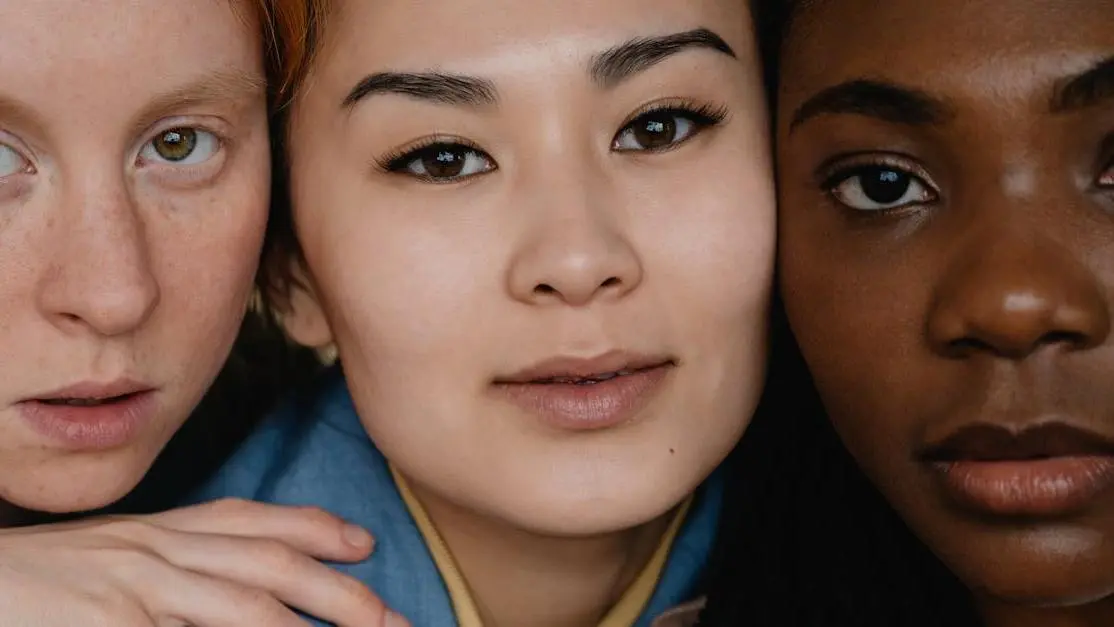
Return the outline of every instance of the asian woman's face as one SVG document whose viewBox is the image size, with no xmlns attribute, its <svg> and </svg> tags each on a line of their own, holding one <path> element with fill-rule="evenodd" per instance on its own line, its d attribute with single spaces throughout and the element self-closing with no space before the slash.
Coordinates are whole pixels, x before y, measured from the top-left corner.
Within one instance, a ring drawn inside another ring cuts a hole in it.
<svg viewBox="0 0 1114 627">
<path fill-rule="evenodd" d="M 440 499 L 504 522 L 544 533 L 579 534 L 623 529 L 651 520 L 681 501 L 726 456 L 749 420 L 763 379 L 767 308 L 773 261 L 775 217 L 762 86 L 746 4 L 727 0 L 573 2 L 341 0 L 309 82 L 294 110 L 290 142 L 295 219 L 313 294 L 296 294 L 289 329 L 308 344 L 335 340 L 357 407 L 375 442 L 428 500 Z"/>
<path fill-rule="evenodd" d="M 976 593 L 1021 604 L 1072 604 L 1114 594 L 1114 341 L 1110 335 L 1114 284 L 1114 2 L 1107 0 L 943 0 L 938 2 L 822 0 L 799 14 L 785 48 L 778 128 L 782 225 L 780 256 L 785 303 L 793 328 L 835 425 L 859 463 L 918 534 Z"/>
<path fill-rule="evenodd" d="M 223 0 L 37 0 L 0 4 L 0 270 L 0 499 L 30 509 L 70 511 L 102 506 L 120 497 L 139 481 L 164 445 L 192 411 L 226 358 L 249 297 L 267 212 L 269 159 L 261 44 L 251 9 Z"/>
</svg>

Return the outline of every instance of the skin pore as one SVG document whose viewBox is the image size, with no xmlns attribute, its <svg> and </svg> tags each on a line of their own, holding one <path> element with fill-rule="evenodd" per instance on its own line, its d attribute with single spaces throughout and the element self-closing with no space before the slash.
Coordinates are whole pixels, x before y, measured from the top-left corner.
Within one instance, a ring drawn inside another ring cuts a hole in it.
<svg viewBox="0 0 1114 627">
<path fill-rule="evenodd" d="M 97 508 L 120 498 L 139 481 L 163 446 L 186 419 L 219 370 L 236 335 L 251 290 L 267 213 L 269 166 L 265 81 L 257 29 L 248 9 L 223 0 L 85 2 L 46 0 L 0 5 L 0 76 L 0 268 L 4 269 L 0 309 L 0 498 L 11 504 L 52 513 Z M 98 402 L 111 395 L 121 409 L 111 418 L 81 409 L 65 414 L 58 404 Z"/>
<path fill-rule="evenodd" d="M 1109 0 L 942 0 L 931 7 L 912 1 L 821 0 L 799 11 L 785 41 L 778 109 L 781 286 L 789 320 L 835 427 L 864 470 L 918 535 L 971 590 L 989 627 L 1109 625 L 1114 620 L 1114 507 L 1108 476 L 1114 444 L 1114 340 L 1110 337 L 1114 287 L 1114 31 Z"/>
<path fill-rule="evenodd" d="M 593 624 L 603 616 L 655 549 L 672 513 L 733 447 L 755 407 L 764 369 L 766 320 L 773 256 L 774 212 L 760 71 L 745 3 L 722 0 L 531 3 L 486 0 L 353 2 L 336 2 L 322 50 L 292 111 L 289 134 L 294 221 L 304 257 L 306 290 L 295 290 L 283 319 L 294 338 L 308 345 L 335 343 L 364 426 L 424 504 L 455 556 L 489 625 Z M 620 352 L 666 363 L 654 393 L 633 404 L 626 421 L 585 430 L 554 423 L 509 398 L 508 382 L 549 359 L 590 359 Z"/>
</svg>

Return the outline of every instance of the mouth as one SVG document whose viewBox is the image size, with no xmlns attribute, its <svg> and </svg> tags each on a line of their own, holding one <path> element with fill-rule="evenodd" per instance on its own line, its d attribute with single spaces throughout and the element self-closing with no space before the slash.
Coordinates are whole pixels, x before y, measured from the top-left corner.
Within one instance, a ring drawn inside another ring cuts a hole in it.
<svg viewBox="0 0 1114 627">
<path fill-rule="evenodd" d="M 546 385 L 579 385 L 590 386 L 610 381 L 617 378 L 635 376 L 657 369 L 675 366 L 676 360 L 667 356 L 643 355 L 616 351 L 589 359 L 567 358 L 563 357 L 546 360 L 508 376 L 496 378 L 495 384 L 500 385 L 527 384 Z"/>
<path fill-rule="evenodd" d="M 669 374 L 678 364 L 672 357 L 640 355 L 613 351 L 593 359 L 558 358 L 547 360 L 508 376 L 495 379 L 494 386 L 501 397 L 552 427 L 568 431 L 587 431 L 607 429 L 633 420 L 658 393 L 669 385 Z"/>
<path fill-rule="evenodd" d="M 920 456 L 941 482 L 946 495 L 957 505 L 984 515 L 1011 517 L 1058 517 L 1076 513 L 1088 507 L 1114 485 L 1114 442 L 1098 433 L 1059 422 L 1053 422 L 1017 430 L 991 424 L 979 424 L 965 427 L 926 449 Z"/>
<path fill-rule="evenodd" d="M 927 447 L 920 457 L 931 463 L 1029 461 L 1065 457 L 1114 456 L 1114 442 L 1095 432 L 1060 423 L 1047 423 L 1017 431 L 990 424 L 980 424 L 962 428 L 938 443 Z"/>
<path fill-rule="evenodd" d="M 105 397 L 52 397 L 31 399 L 28 401 L 51 406 L 80 407 L 96 407 L 128 402 L 149 391 L 148 389 L 134 392 Z"/>
</svg>

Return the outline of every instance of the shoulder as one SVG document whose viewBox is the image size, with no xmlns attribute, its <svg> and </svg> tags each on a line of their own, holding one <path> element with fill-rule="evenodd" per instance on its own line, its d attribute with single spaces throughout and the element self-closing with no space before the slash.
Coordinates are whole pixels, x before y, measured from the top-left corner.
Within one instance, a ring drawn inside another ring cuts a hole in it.
<svg viewBox="0 0 1114 627">
<path fill-rule="evenodd" d="M 188 504 L 226 497 L 235 497 L 276 502 L 305 501 L 301 492 L 313 493 L 330 484 L 331 475 L 346 474 L 353 465 L 364 467 L 381 458 L 362 429 L 339 371 L 331 371 L 305 393 L 290 397 L 260 424 L 213 476 L 187 499 Z"/>
</svg>

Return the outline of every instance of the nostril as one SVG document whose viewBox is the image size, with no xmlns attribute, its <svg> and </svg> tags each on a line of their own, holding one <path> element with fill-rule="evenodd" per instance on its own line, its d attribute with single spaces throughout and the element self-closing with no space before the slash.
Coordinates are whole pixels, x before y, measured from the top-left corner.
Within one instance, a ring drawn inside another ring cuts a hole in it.
<svg viewBox="0 0 1114 627">
<path fill-rule="evenodd" d="M 1087 337 L 1084 333 L 1068 331 L 1057 331 L 1047 333 L 1040 338 L 1039 345 L 1065 345 L 1074 348 L 1085 346 L 1089 343 Z"/>
<path fill-rule="evenodd" d="M 1013 359 L 1022 359 L 1047 346 L 1058 346 L 1072 350 L 1087 346 L 1088 342 L 1087 336 L 1082 333 L 1067 331 L 1054 331 L 1043 334 L 1033 342 L 986 341 L 977 337 L 963 337 L 947 342 L 947 355 L 958 358 L 971 356 L 980 353 L 990 353 Z"/>
<path fill-rule="evenodd" d="M 552 295 L 557 293 L 557 290 L 549 284 L 540 284 L 534 287 L 534 292 L 537 294 Z"/>
<path fill-rule="evenodd" d="M 606 288 L 620 285 L 623 282 L 617 277 L 610 277 L 601 283 L 600 287 Z"/>
</svg>

